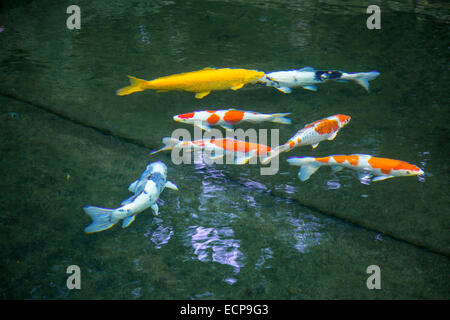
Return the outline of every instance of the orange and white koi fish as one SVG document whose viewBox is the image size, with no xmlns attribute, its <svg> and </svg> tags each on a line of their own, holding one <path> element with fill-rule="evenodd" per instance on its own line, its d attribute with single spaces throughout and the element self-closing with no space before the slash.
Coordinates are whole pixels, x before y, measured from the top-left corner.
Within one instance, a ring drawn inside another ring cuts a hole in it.
<svg viewBox="0 0 450 320">
<path fill-rule="evenodd" d="M 268 121 L 285 124 L 290 124 L 291 120 L 285 117 L 291 113 L 283 113 L 265 114 L 249 111 L 244 111 L 233 109 L 229 109 L 227 110 L 218 110 L 214 111 L 210 110 L 202 111 L 198 111 L 177 115 L 173 117 L 174 121 L 192 124 L 202 129 L 207 131 L 211 129 L 210 125 L 219 125 L 227 130 L 232 130 L 232 126 L 244 122 L 251 122 L 255 123 L 264 121 Z"/>
<path fill-rule="evenodd" d="M 400 176 L 406 176 L 421 175 L 425 173 L 422 170 L 416 166 L 403 161 L 383 158 L 374 157 L 370 155 L 360 154 L 356 154 L 352 155 L 333 155 L 321 158 L 307 157 L 298 158 L 292 157 L 286 160 L 292 165 L 300 166 L 298 176 L 301 181 L 305 181 L 322 166 L 330 166 L 335 173 L 345 168 L 349 168 L 358 171 L 358 175 L 361 181 L 371 179 L 371 181 L 377 181 Z"/>
<path fill-rule="evenodd" d="M 219 69 L 213 68 L 205 68 L 201 70 L 162 77 L 149 81 L 129 76 L 131 85 L 117 90 L 116 94 L 120 96 L 131 94 L 131 93 L 150 89 L 159 90 L 156 92 L 164 92 L 176 90 L 192 92 L 196 93 L 195 97 L 199 99 L 203 98 L 213 90 L 226 90 L 228 89 L 237 90 L 241 88 L 246 84 L 254 81 L 264 76 L 266 73 L 255 70 L 239 69 L 223 68 Z"/>
<path fill-rule="evenodd" d="M 176 148 L 180 148 L 187 152 L 204 151 L 208 151 L 215 154 L 211 159 L 218 159 L 230 153 L 236 156 L 234 163 L 237 164 L 244 164 L 249 162 L 253 158 L 258 156 L 262 157 L 267 155 L 271 150 L 271 148 L 265 145 L 229 138 L 206 139 L 202 139 L 190 141 L 181 141 L 177 139 L 169 137 L 166 137 L 161 140 L 166 145 L 160 149 L 149 153 L 152 155 L 162 151 L 169 150 Z"/>
<path fill-rule="evenodd" d="M 284 144 L 274 148 L 269 157 L 265 158 L 263 164 L 269 161 L 280 153 L 289 151 L 298 146 L 312 145 L 313 149 L 317 147 L 319 143 L 325 140 L 333 140 L 336 136 L 341 128 L 345 126 L 350 121 L 351 117 L 347 115 L 337 114 L 308 124 L 300 130 Z"/>
</svg>

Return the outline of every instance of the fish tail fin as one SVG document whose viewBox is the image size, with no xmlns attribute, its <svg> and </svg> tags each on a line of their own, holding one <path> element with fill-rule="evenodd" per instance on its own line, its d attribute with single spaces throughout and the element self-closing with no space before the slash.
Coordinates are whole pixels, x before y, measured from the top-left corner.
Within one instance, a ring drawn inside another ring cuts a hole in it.
<svg viewBox="0 0 450 320">
<path fill-rule="evenodd" d="M 369 71 L 371 72 L 356 73 L 352 73 L 348 74 L 344 72 L 341 78 L 341 79 L 346 80 L 352 80 L 359 84 L 360 85 L 368 91 L 369 91 L 369 81 L 373 80 L 379 76 L 381 74 L 377 71 Z"/>
<path fill-rule="evenodd" d="M 111 222 L 111 215 L 114 209 L 110 209 L 91 206 L 83 208 L 86 213 L 91 217 L 93 221 L 83 230 L 87 233 L 92 233 L 102 231 L 110 228 L 117 222 Z"/>
<path fill-rule="evenodd" d="M 180 143 L 180 140 L 170 137 L 165 137 L 161 140 L 164 144 L 165 145 L 161 148 L 155 151 L 152 151 L 150 154 L 152 155 L 158 153 L 162 151 L 171 150 L 178 144 Z"/>
<path fill-rule="evenodd" d="M 286 124 L 290 124 L 292 123 L 291 119 L 290 119 L 285 116 L 290 115 L 290 113 L 277 113 L 272 115 L 273 117 L 272 122 L 277 123 Z"/>
<path fill-rule="evenodd" d="M 262 160 L 261 162 L 262 164 L 266 164 L 276 157 L 281 153 L 289 150 L 290 149 L 288 145 L 286 144 L 282 144 L 284 145 L 280 145 L 270 151 L 269 155 Z"/>
<path fill-rule="evenodd" d="M 135 92 L 143 91 L 147 88 L 148 88 L 146 80 L 140 79 L 132 76 L 128 76 L 130 79 L 130 85 L 117 90 L 116 93 L 118 96 L 128 95 Z"/>
<path fill-rule="evenodd" d="M 300 169 L 298 173 L 298 177 L 301 181 L 305 181 L 320 168 L 320 164 L 312 157 L 304 157 L 300 158 L 296 157 L 292 157 L 292 158 L 287 159 L 288 163 L 292 165 L 300 166 Z"/>
</svg>

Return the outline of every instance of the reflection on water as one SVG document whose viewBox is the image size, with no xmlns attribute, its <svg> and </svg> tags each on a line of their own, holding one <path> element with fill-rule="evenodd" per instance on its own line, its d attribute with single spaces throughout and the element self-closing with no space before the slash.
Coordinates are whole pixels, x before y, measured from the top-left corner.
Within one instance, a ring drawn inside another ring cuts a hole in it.
<svg viewBox="0 0 450 320">
<path fill-rule="evenodd" d="M 150 238 L 150 239 L 154 244 L 156 249 L 160 249 L 163 245 L 167 244 L 170 239 L 174 233 L 173 228 L 170 226 L 164 226 L 164 224 L 163 220 L 157 217 L 154 217 L 153 220 L 151 227 L 144 234 L 145 237 Z M 154 226 L 155 224 L 159 226 L 154 230 Z"/>
<path fill-rule="evenodd" d="M 240 240 L 233 239 L 234 233 L 231 228 L 227 227 L 215 229 L 216 228 L 207 228 L 200 226 L 192 226 L 188 232 L 187 232 L 191 239 L 190 244 L 194 250 L 194 254 L 199 261 L 206 262 L 211 261 L 232 266 L 237 274 L 243 265 L 243 255 L 239 249 L 240 245 Z"/>
</svg>

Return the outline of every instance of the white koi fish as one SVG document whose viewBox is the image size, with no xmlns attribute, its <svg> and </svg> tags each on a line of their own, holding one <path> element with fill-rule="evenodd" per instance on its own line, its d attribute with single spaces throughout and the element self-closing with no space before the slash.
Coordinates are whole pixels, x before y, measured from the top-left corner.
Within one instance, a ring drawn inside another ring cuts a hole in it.
<svg viewBox="0 0 450 320">
<path fill-rule="evenodd" d="M 173 119 L 178 122 L 186 123 L 195 125 L 202 129 L 207 131 L 211 129 L 210 125 L 219 125 L 227 130 L 232 130 L 232 126 L 244 122 L 250 122 L 255 123 L 264 121 L 268 121 L 285 124 L 290 124 L 291 120 L 285 117 L 291 113 L 283 113 L 265 114 L 249 111 L 244 111 L 232 109 L 227 110 L 218 110 L 214 111 L 210 110 L 202 111 L 198 111 L 177 115 Z"/>
<path fill-rule="evenodd" d="M 343 82 L 349 80 L 353 80 L 363 87 L 369 92 L 369 82 L 379 76 L 380 73 L 376 71 L 357 73 L 348 73 L 341 71 L 334 70 L 318 71 L 311 67 L 306 67 L 296 70 L 292 70 L 273 72 L 267 74 L 254 82 L 259 83 L 274 87 L 280 91 L 286 93 L 291 93 L 291 88 L 300 87 L 309 90 L 316 91 L 317 89 L 316 85 L 332 80 Z"/>
<path fill-rule="evenodd" d="M 135 194 L 122 202 L 120 207 L 115 209 L 111 209 L 88 206 L 83 208 L 85 211 L 93 220 L 91 224 L 85 228 L 85 233 L 92 233 L 102 231 L 110 228 L 123 219 L 122 227 L 126 229 L 135 219 L 136 215 L 150 207 L 158 215 L 160 211 L 156 202 L 160 194 L 166 187 L 174 190 L 178 190 L 177 186 L 170 181 L 166 181 L 167 173 L 167 166 L 161 161 L 150 163 L 139 179 L 130 184 L 129 191 Z"/>
<path fill-rule="evenodd" d="M 318 146 L 320 142 L 327 140 L 333 140 L 337 135 L 340 129 L 342 128 L 350 121 L 351 117 L 347 115 L 337 114 L 308 124 L 299 131 L 285 143 L 273 149 L 269 156 L 263 160 L 263 164 L 268 162 L 273 158 L 277 156 L 282 152 L 287 152 L 298 146 L 302 146 L 311 145 L 314 150 Z"/>
<path fill-rule="evenodd" d="M 358 175 L 361 181 L 371 179 L 371 181 L 379 181 L 394 177 L 420 175 L 425 174 L 422 170 L 416 166 L 403 161 L 384 158 L 380 158 L 362 154 L 356 154 L 352 155 L 333 155 L 321 158 L 307 157 L 298 158 L 294 157 L 288 159 L 289 164 L 293 165 L 300 166 L 298 176 L 301 181 L 305 181 L 322 166 L 330 166 L 335 173 L 345 168 L 349 168 L 358 171 Z"/>
</svg>

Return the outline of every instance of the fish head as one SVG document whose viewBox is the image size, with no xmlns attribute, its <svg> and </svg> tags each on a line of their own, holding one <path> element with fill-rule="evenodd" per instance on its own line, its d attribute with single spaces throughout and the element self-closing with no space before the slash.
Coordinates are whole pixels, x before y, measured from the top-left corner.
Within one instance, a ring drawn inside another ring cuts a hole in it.
<svg viewBox="0 0 450 320">
<path fill-rule="evenodd" d="M 191 123 L 193 122 L 195 113 L 193 112 L 189 113 L 188 113 L 176 115 L 173 118 L 173 120 L 177 122 L 187 123 Z"/>
<path fill-rule="evenodd" d="M 416 176 L 423 175 L 424 173 L 424 171 L 418 167 L 414 165 L 410 164 L 406 162 L 401 161 L 394 169 L 397 174 L 397 175 L 406 176 Z"/>
<path fill-rule="evenodd" d="M 167 166 L 161 161 L 155 161 L 157 162 L 153 162 L 147 166 L 146 171 L 147 172 L 149 173 L 149 177 L 150 177 L 157 174 L 161 175 L 164 179 L 167 177 Z"/>
<path fill-rule="evenodd" d="M 339 122 L 340 128 L 344 127 L 351 119 L 351 117 L 347 115 L 345 115 L 339 114 L 335 116 L 338 118 Z"/>
</svg>

